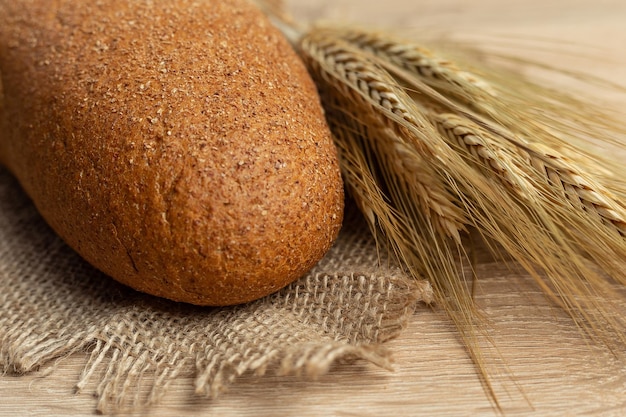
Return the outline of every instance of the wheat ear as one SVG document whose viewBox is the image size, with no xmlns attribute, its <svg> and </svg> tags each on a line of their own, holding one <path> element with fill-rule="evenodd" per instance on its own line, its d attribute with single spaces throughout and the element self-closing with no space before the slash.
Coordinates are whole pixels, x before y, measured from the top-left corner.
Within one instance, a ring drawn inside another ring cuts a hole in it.
<svg viewBox="0 0 626 417">
<path fill-rule="evenodd" d="M 428 209 L 441 231 L 459 241 L 459 231 L 465 229 L 466 220 L 461 209 L 457 205 L 454 194 L 442 187 L 438 181 L 434 180 L 435 175 L 431 166 L 423 161 L 423 155 L 430 153 L 424 144 L 414 143 L 410 146 L 398 138 L 408 135 L 405 127 L 391 122 L 380 113 L 383 112 L 423 131 L 425 136 L 432 127 L 429 122 L 419 114 L 410 111 L 402 102 L 403 92 L 392 77 L 366 59 L 346 44 L 338 43 L 332 38 L 326 38 L 330 42 L 311 42 L 308 37 L 301 44 L 310 57 L 315 57 L 318 61 L 308 61 L 323 66 L 319 72 L 322 76 L 331 74 L 335 78 L 325 80 L 333 83 L 338 95 L 368 110 L 349 116 L 356 120 L 362 120 L 358 125 L 358 129 L 372 131 L 364 136 L 370 137 L 375 136 L 374 147 L 384 143 L 387 148 L 384 154 L 388 163 L 397 165 L 399 183 L 406 188 L 411 188 Z M 343 103 L 339 105 L 331 102 L 332 94 L 327 94 L 325 107 L 334 107 L 341 111 Z"/>
<path fill-rule="evenodd" d="M 448 144 L 454 149 L 460 150 L 472 164 L 478 167 L 484 172 L 492 174 L 494 178 L 501 181 L 507 186 L 512 188 L 515 193 L 523 194 L 528 185 L 526 179 L 518 170 L 509 156 L 509 148 L 504 147 L 496 140 L 490 139 L 490 135 L 475 124 L 463 117 L 452 113 L 429 112 L 429 117 L 444 139 L 448 139 Z"/>
<path fill-rule="evenodd" d="M 540 143 L 528 143 L 521 150 L 526 156 L 528 162 L 545 180 L 549 184 L 558 189 L 563 197 L 569 201 L 573 209 L 580 210 L 626 238 L 626 209 L 617 201 L 615 196 L 603 185 L 596 181 L 593 176 L 558 152 Z M 623 249 L 626 250 L 626 241 Z"/>
<path fill-rule="evenodd" d="M 486 80 L 471 72 L 462 70 L 453 62 L 447 58 L 439 56 L 432 51 L 422 46 L 395 38 L 387 33 L 361 30 L 347 27 L 328 27 L 323 30 L 331 31 L 335 36 L 351 43 L 363 50 L 381 58 L 420 77 L 425 83 L 444 90 L 450 94 L 462 96 L 475 101 L 477 97 L 487 95 L 496 96 L 496 92 Z"/>
<path fill-rule="evenodd" d="M 545 168 L 544 164 L 540 164 L 541 170 L 537 169 L 538 162 L 533 162 L 526 149 L 513 148 L 509 142 L 501 140 L 460 115 L 432 112 L 430 117 L 450 146 L 465 157 L 468 161 L 478 167 L 483 174 L 500 181 L 511 194 L 517 197 L 522 205 L 535 212 L 545 225 L 553 224 L 559 228 L 553 232 L 566 237 L 577 259 L 589 257 L 620 282 L 624 282 L 622 273 L 626 265 L 618 257 L 626 251 L 623 239 L 618 235 L 613 223 L 609 222 L 613 235 L 608 235 L 599 230 L 607 220 L 601 218 L 595 207 L 598 203 L 580 202 L 581 198 L 589 198 L 587 193 L 568 195 L 572 193 L 571 187 L 560 186 L 567 180 L 556 167 Z M 582 262 L 578 262 L 578 266 L 568 271 L 564 270 L 557 274 L 549 273 L 544 277 L 536 275 L 535 278 L 546 293 L 567 309 L 581 326 L 590 326 L 594 336 L 602 338 L 608 342 L 602 329 L 613 329 L 618 330 L 623 328 L 623 317 L 612 318 L 615 307 L 608 301 L 615 298 L 615 294 L 603 275 L 589 268 Z M 610 219 L 614 219 L 619 214 L 612 211 Z M 569 200 L 578 197 L 575 205 Z M 595 214 L 589 215 L 587 211 L 593 209 Z M 600 294 L 603 302 L 597 301 Z M 580 178 L 585 174 L 577 173 Z"/>
<path fill-rule="evenodd" d="M 611 192 L 580 167 L 558 152 L 543 144 L 518 140 L 513 143 L 509 140 L 497 137 L 461 115 L 450 113 L 431 113 L 430 118 L 441 133 L 456 144 L 465 148 L 497 177 L 502 179 L 511 186 L 520 191 L 520 183 L 526 183 L 526 187 L 530 187 L 529 180 L 523 178 L 523 174 L 513 172 L 522 167 L 526 173 L 557 189 L 562 198 L 570 203 L 571 208 L 582 212 L 623 236 L 626 234 L 626 211 Z M 520 156 L 525 164 L 520 167 Z M 510 132 L 509 137 L 515 136 Z"/>
<path fill-rule="evenodd" d="M 474 159 L 473 163 L 482 167 L 495 178 L 505 182 L 528 206 L 546 206 L 545 214 L 552 216 L 553 221 L 562 223 L 562 232 L 571 236 L 571 241 L 576 243 L 582 256 L 587 254 L 610 275 L 620 282 L 626 283 L 626 278 L 623 274 L 624 262 L 619 262 L 620 254 L 626 253 L 626 210 L 606 187 L 594 180 L 593 176 L 563 156 L 541 144 L 531 143 L 515 146 L 509 141 L 495 136 L 462 116 L 446 113 L 431 113 L 430 118 L 452 147 Z"/>
</svg>

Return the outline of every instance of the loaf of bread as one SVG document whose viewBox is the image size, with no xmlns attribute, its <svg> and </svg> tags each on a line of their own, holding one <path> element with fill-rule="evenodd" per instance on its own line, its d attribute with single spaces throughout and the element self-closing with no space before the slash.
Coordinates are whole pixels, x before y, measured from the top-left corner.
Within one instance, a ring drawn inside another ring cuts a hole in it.
<svg viewBox="0 0 626 417">
<path fill-rule="evenodd" d="M 122 283 L 149 294 L 200 305 L 227 305 L 250 301 L 276 291 L 302 275 L 320 259 L 336 238 L 342 221 L 343 190 L 336 153 L 315 88 L 301 62 L 282 36 L 257 9 L 243 0 L 98 0 L 0 0 L 0 160 L 17 178 L 50 226 L 91 264 Z"/>
</svg>

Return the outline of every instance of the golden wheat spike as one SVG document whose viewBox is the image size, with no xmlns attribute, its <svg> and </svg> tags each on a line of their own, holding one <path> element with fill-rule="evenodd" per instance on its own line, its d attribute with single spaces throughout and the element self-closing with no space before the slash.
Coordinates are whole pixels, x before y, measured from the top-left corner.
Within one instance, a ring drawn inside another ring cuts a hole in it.
<svg viewBox="0 0 626 417">
<path fill-rule="evenodd" d="M 337 146 L 344 181 L 350 195 L 354 200 L 366 219 L 370 228 L 378 243 L 392 250 L 397 259 L 401 260 L 403 265 L 416 265 L 405 256 L 410 253 L 409 248 L 416 244 L 410 236 L 412 228 L 408 219 L 392 205 L 389 198 L 381 187 L 381 183 L 375 172 L 372 156 L 365 143 L 371 141 L 360 133 L 339 113 L 330 115 L 329 120 Z M 411 268 L 415 276 L 419 275 L 422 268 L 418 265 Z M 426 233 L 420 240 L 428 238 Z"/>
<path fill-rule="evenodd" d="M 563 234 L 570 236 L 572 244 L 578 247 L 581 256 L 588 255 L 610 275 L 620 282 L 626 283 L 623 271 L 626 266 L 623 255 L 626 251 L 626 241 L 624 237 L 626 211 L 608 191 L 583 169 L 544 145 L 529 142 L 514 148 L 511 142 L 493 135 L 462 116 L 444 113 L 432 113 L 430 117 L 452 147 L 475 159 L 473 163 L 486 169 L 497 179 L 504 182 L 530 207 L 544 206 L 546 215 L 551 217 L 553 222 L 560 225 Z"/>
<path fill-rule="evenodd" d="M 426 84 L 451 94 L 473 100 L 486 95 L 491 96 L 496 96 L 497 92 L 486 80 L 471 72 L 460 69 L 456 64 L 447 58 L 438 55 L 433 51 L 415 43 L 403 41 L 387 33 L 376 31 L 369 31 L 351 27 L 329 27 L 322 28 L 337 37 L 350 43 L 394 65 L 420 77 Z"/>
<path fill-rule="evenodd" d="M 355 103 L 359 103 L 368 110 L 352 116 L 366 120 L 361 125 L 375 132 L 372 136 L 377 136 L 377 142 L 385 142 L 388 148 L 386 154 L 387 162 L 398 165 L 398 170 L 400 183 L 416 192 L 423 204 L 429 209 L 439 228 L 460 243 L 459 231 L 465 230 L 466 220 L 462 211 L 455 202 L 457 198 L 435 180 L 431 165 L 423 162 L 420 153 L 428 153 L 427 147 L 423 144 L 418 143 L 413 146 L 408 146 L 396 138 L 408 135 L 403 127 L 390 122 L 382 113 L 386 113 L 393 118 L 399 118 L 410 125 L 427 132 L 433 128 L 428 121 L 419 114 L 410 111 L 403 103 L 400 97 L 403 93 L 395 81 L 383 70 L 377 67 L 359 53 L 332 38 L 325 38 L 330 42 L 321 42 L 317 39 L 313 42 L 307 36 L 302 43 L 302 48 L 324 68 L 322 75 L 327 77 L 332 74 L 335 87 L 340 93 Z"/>
<path fill-rule="evenodd" d="M 612 193 L 581 168 L 556 151 L 540 143 L 527 143 L 524 148 L 529 164 L 533 166 L 537 172 L 543 174 L 546 182 L 562 191 L 562 196 L 569 201 L 573 208 L 583 211 L 589 216 L 619 233 L 622 237 L 626 239 L 626 210 L 623 205 L 620 205 Z"/>
<path fill-rule="evenodd" d="M 441 236 L 451 237 L 457 244 L 461 244 L 460 231 L 466 231 L 468 221 L 454 196 L 441 185 L 436 173 L 418 152 L 404 141 L 393 129 L 386 127 L 384 119 L 378 114 L 374 113 L 368 116 L 362 112 L 363 119 L 366 123 L 351 123 L 352 129 L 362 137 L 370 139 L 368 144 L 378 157 L 379 161 L 386 166 L 391 166 L 394 177 L 393 182 L 398 188 L 400 192 L 417 201 L 426 213 L 426 218 Z M 342 123 L 344 130 L 348 123 L 343 119 Z M 337 126 L 335 130 L 341 129 Z"/>
<path fill-rule="evenodd" d="M 552 179 L 536 169 L 525 150 L 512 147 L 510 142 L 499 139 L 460 115 L 431 112 L 430 117 L 448 141 L 449 145 L 479 169 L 481 173 L 504 185 L 511 195 L 518 199 L 521 205 L 537 215 L 537 219 L 545 226 L 553 225 L 559 228 L 552 232 L 568 239 L 563 242 L 571 245 L 574 257 L 571 262 L 577 264 L 572 270 L 550 271 L 543 277 L 536 274 L 535 278 L 548 295 L 568 310 L 574 319 L 583 326 L 592 326 L 588 329 L 594 336 L 603 338 L 606 330 L 623 328 L 623 316 L 613 317 L 615 311 L 611 301 L 616 295 L 604 276 L 586 266 L 584 259 L 587 255 L 618 281 L 623 282 L 624 261 L 618 258 L 626 249 L 622 239 L 602 233 L 600 216 L 596 213 L 591 216 L 573 205 L 564 194 L 571 191 L 548 183 L 560 179 L 561 175 L 555 171 Z M 590 210 L 591 203 L 580 204 Z M 548 258 L 550 250 L 545 250 Z M 623 335 L 616 338 L 622 341 Z"/>
<path fill-rule="evenodd" d="M 510 186 L 519 191 L 523 188 L 533 187 L 527 177 L 538 178 L 558 191 L 563 201 L 568 201 L 573 209 L 607 226 L 624 237 L 626 230 L 626 209 L 619 204 L 615 196 L 582 168 L 551 148 L 541 143 L 518 142 L 512 143 L 507 139 L 498 138 L 462 116 L 450 113 L 433 113 L 430 118 L 443 135 L 459 146 L 464 147 L 494 173 L 496 177 L 504 181 Z M 527 164 L 520 167 L 520 156 Z M 523 168 L 526 174 L 519 172 L 519 168 Z M 516 154 L 517 158 L 512 158 L 512 153 Z"/>
<path fill-rule="evenodd" d="M 484 170 L 491 171 L 496 179 L 502 181 L 519 193 L 523 193 L 525 180 L 523 176 L 519 173 L 502 146 L 495 141 L 488 139 L 488 135 L 477 126 L 461 116 L 451 113 L 442 113 L 432 112 L 428 115 L 444 138 L 448 139 L 451 147 L 458 149 L 463 149 L 471 162 Z"/>
<path fill-rule="evenodd" d="M 580 258 L 588 257 L 618 282 L 626 283 L 624 272 L 626 265 L 626 241 L 623 237 L 624 210 L 608 192 L 580 167 L 573 164 L 563 157 L 541 145 L 528 143 L 516 147 L 509 141 L 496 136 L 463 117 L 455 114 L 431 112 L 430 117 L 453 149 L 466 156 L 467 160 L 480 168 L 483 173 L 506 185 L 511 193 L 519 199 L 521 204 L 537 212 L 542 212 L 541 218 L 548 219 L 560 229 L 560 234 L 567 237 L 568 243 Z M 599 291 L 603 291 L 605 278 L 594 273 L 586 273 L 584 279 Z M 539 153 L 539 149 L 543 149 L 544 154 Z"/>
</svg>

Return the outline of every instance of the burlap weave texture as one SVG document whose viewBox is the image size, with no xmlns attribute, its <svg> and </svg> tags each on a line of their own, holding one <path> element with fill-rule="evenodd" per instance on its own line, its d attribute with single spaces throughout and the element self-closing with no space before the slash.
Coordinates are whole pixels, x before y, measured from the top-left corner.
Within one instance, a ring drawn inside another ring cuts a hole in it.
<svg viewBox="0 0 626 417">
<path fill-rule="evenodd" d="M 363 359 L 381 366 L 390 366 L 389 352 L 380 344 L 397 335 L 418 301 L 431 299 L 429 284 L 412 282 L 382 257 L 381 263 L 375 245 L 359 216 L 349 214 L 337 243 L 329 253 L 311 272 L 277 294 L 243 306 L 214 309 L 184 305 L 140 294 L 117 283 L 91 267 L 61 241 L 46 225 L 14 179 L 0 168 L 0 366 L 5 372 L 26 373 L 50 363 L 56 358 L 79 352 L 86 357 L 86 365 L 77 382 L 78 390 L 93 386 L 98 399 L 97 409 L 105 412 L 157 402 L 167 390 L 168 384 L 176 378 L 192 378 L 198 394 L 214 396 L 245 372 L 263 374 L 267 371 L 311 377 L 327 371 L 332 363 L 341 358 Z"/>
</svg>

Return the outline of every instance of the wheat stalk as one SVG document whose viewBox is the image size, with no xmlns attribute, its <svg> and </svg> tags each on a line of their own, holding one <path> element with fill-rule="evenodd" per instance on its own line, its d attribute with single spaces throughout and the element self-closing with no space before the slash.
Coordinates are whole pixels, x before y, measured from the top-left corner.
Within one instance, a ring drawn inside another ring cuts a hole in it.
<svg viewBox="0 0 626 417">
<path fill-rule="evenodd" d="M 495 399 L 478 346 L 476 334 L 484 326 L 472 301 L 471 290 L 463 278 L 454 254 L 463 251 L 458 234 L 464 227 L 462 204 L 452 192 L 452 181 L 442 181 L 446 175 L 438 155 L 446 150 L 445 145 L 434 139 L 438 134 L 423 115 L 411 108 L 413 102 L 389 75 L 348 44 L 323 34 L 313 32 L 304 37 L 301 43 L 301 53 L 318 84 L 330 124 L 336 138 L 346 183 L 358 204 L 365 212 L 374 233 L 381 236 L 407 270 L 415 277 L 438 277 L 434 284 L 438 303 L 443 305 L 456 325 L 471 357 L 475 361 L 487 389 Z M 427 183 L 421 173 L 426 173 Z"/>
<path fill-rule="evenodd" d="M 563 305 L 580 322 L 595 322 L 606 316 L 603 312 L 591 314 L 585 304 L 573 299 L 559 300 L 558 295 L 570 293 L 579 294 L 584 293 L 579 280 L 574 280 L 572 286 L 557 288 L 556 293 L 540 278 L 533 264 L 539 264 L 552 278 L 565 271 L 569 276 L 582 275 L 587 270 L 579 264 L 570 265 L 560 260 L 571 258 L 549 234 L 543 233 L 524 208 L 520 207 L 501 190 L 495 189 L 491 181 L 480 176 L 450 149 L 423 117 L 420 109 L 411 105 L 411 99 L 400 90 L 392 87 L 398 84 L 388 78 L 381 82 L 386 74 L 358 51 L 354 51 L 339 40 L 316 33 L 311 33 L 302 40 L 303 57 L 317 81 L 333 128 L 345 126 L 342 137 L 369 132 L 361 143 L 339 144 L 340 149 L 355 152 L 359 146 L 365 147 L 364 154 L 374 156 L 359 166 L 376 167 L 384 171 L 382 177 L 376 178 L 375 185 L 388 191 L 392 208 L 402 219 L 402 231 L 386 229 L 388 223 L 378 224 L 401 262 L 416 276 L 426 276 L 432 280 L 438 301 L 446 310 L 454 322 L 490 393 L 495 400 L 478 345 L 477 332 L 484 326 L 473 304 L 470 290 L 452 259 L 452 249 L 430 225 L 432 221 L 429 211 L 425 212 L 419 201 L 397 182 L 406 174 L 398 171 L 398 164 L 389 163 L 397 158 L 397 147 L 385 145 L 383 136 L 371 137 L 372 130 L 351 127 L 356 123 L 369 127 L 381 123 L 406 146 L 418 152 L 421 157 L 419 164 L 429 164 L 432 170 L 437 173 L 436 181 L 443 184 L 442 189 L 456 191 L 459 205 L 483 232 L 497 240 L 535 276 L 546 292 Z M 358 201 L 367 201 L 371 196 L 358 187 L 351 187 Z M 536 240 L 524 244 L 525 237 L 533 235 Z M 419 130 L 414 120 L 420 120 Z M 350 186 L 350 177 L 346 175 L 347 181 Z M 381 104 L 380 97 L 386 97 Z M 580 312 L 579 318 L 574 312 Z"/>
<path fill-rule="evenodd" d="M 594 269 L 596 264 L 618 281 L 626 284 L 625 267 L 626 181 L 609 173 L 591 175 L 598 167 L 590 156 L 575 158 L 588 136 L 625 132 L 613 120 L 602 121 L 603 113 L 588 110 L 567 96 L 527 83 L 515 74 L 481 68 L 482 78 L 414 43 L 400 41 L 384 33 L 341 27 L 316 27 L 305 33 L 288 30 L 302 57 L 318 85 L 339 152 L 344 181 L 380 243 L 387 246 L 412 276 L 430 278 L 436 291 L 436 299 L 451 317 L 492 398 L 497 404 L 476 338 L 485 324 L 472 301 L 472 293 L 454 253 L 464 254 L 460 237 L 468 225 L 476 228 L 483 236 L 496 242 L 533 276 L 546 295 L 567 310 L 578 325 L 597 337 L 615 332 L 617 342 L 624 342 L 624 315 L 610 304 L 614 294 L 605 276 Z M 581 121 L 576 124 L 564 116 L 569 113 Z M 616 173 L 624 170 L 614 165 Z"/>
<path fill-rule="evenodd" d="M 456 192 L 456 205 L 463 208 L 465 214 L 482 233 L 498 242 L 535 277 L 546 293 L 565 308 L 581 326 L 589 325 L 595 331 L 600 331 L 602 322 L 615 328 L 622 325 L 610 317 L 610 313 L 590 300 L 593 293 L 606 290 L 603 280 L 589 268 L 581 256 L 586 254 L 572 240 L 573 235 L 565 230 L 580 223 L 577 218 L 565 216 L 565 220 L 560 219 L 561 213 L 568 213 L 559 206 L 553 207 L 549 204 L 551 196 L 546 197 L 536 192 L 538 182 L 521 169 L 519 163 L 509 163 L 507 170 L 494 154 L 485 151 L 490 148 L 481 143 L 483 156 L 480 166 L 484 168 L 486 160 L 493 171 L 495 166 L 498 175 L 486 175 L 465 157 L 452 152 L 444 137 L 438 134 L 424 115 L 432 103 L 415 103 L 400 87 L 399 83 L 378 65 L 378 61 L 333 35 L 331 30 L 311 31 L 302 42 L 303 58 L 310 68 L 323 92 L 330 86 L 332 91 L 324 93 L 326 97 L 341 96 L 349 99 L 336 107 L 345 113 L 352 106 L 350 118 L 362 120 L 364 125 L 372 126 L 374 118 L 403 141 L 423 158 L 419 163 L 428 163 L 445 190 Z M 449 275 L 443 279 L 435 273 L 426 275 L 433 280 L 436 288 L 439 280 L 440 297 L 452 297 L 462 301 L 468 294 L 451 284 Z M 401 211 L 409 212 L 411 216 L 423 209 L 416 200 L 399 197 Z M 371 152 L 384 155 L 379 158 L 378 165 L 395 160 L 397 154 L 389 154 L 389 149 L 373 146 Z M 507 140 L 497 138 L 498 151 L 504 155 L 513 144 Z M 507 187 L 499 187 L 494 180 L 502 180 L 502 172 L 510 174 L 503 179 L 519 191 L 513 194 Z M 421 252 L 415 257 L 424 262 L 425 254 L 430 253 L 423 245 L 419 245 L 412 251 Z M 386 187 L 395 187 L 400 174 L 395 173 L 386 179 Z M 473 319 L 453 317 L 459 327 Z M 327 98 L 324 104 L 328 108 L 335 105 Z M 548 282 L 538 272 L 538 268 L 546 273 Z M 528 181 L 532 182 L 531 186 L 521 187 Z M 448 305 L 449 313 L 456 307 Z M 499 133 L 502 128 L 490 129 Z M 405 192 L 405 188 L 400 188 L 399 193 Z M 519 199 L 527 193 L 525 199 Z"/>
</svg>

